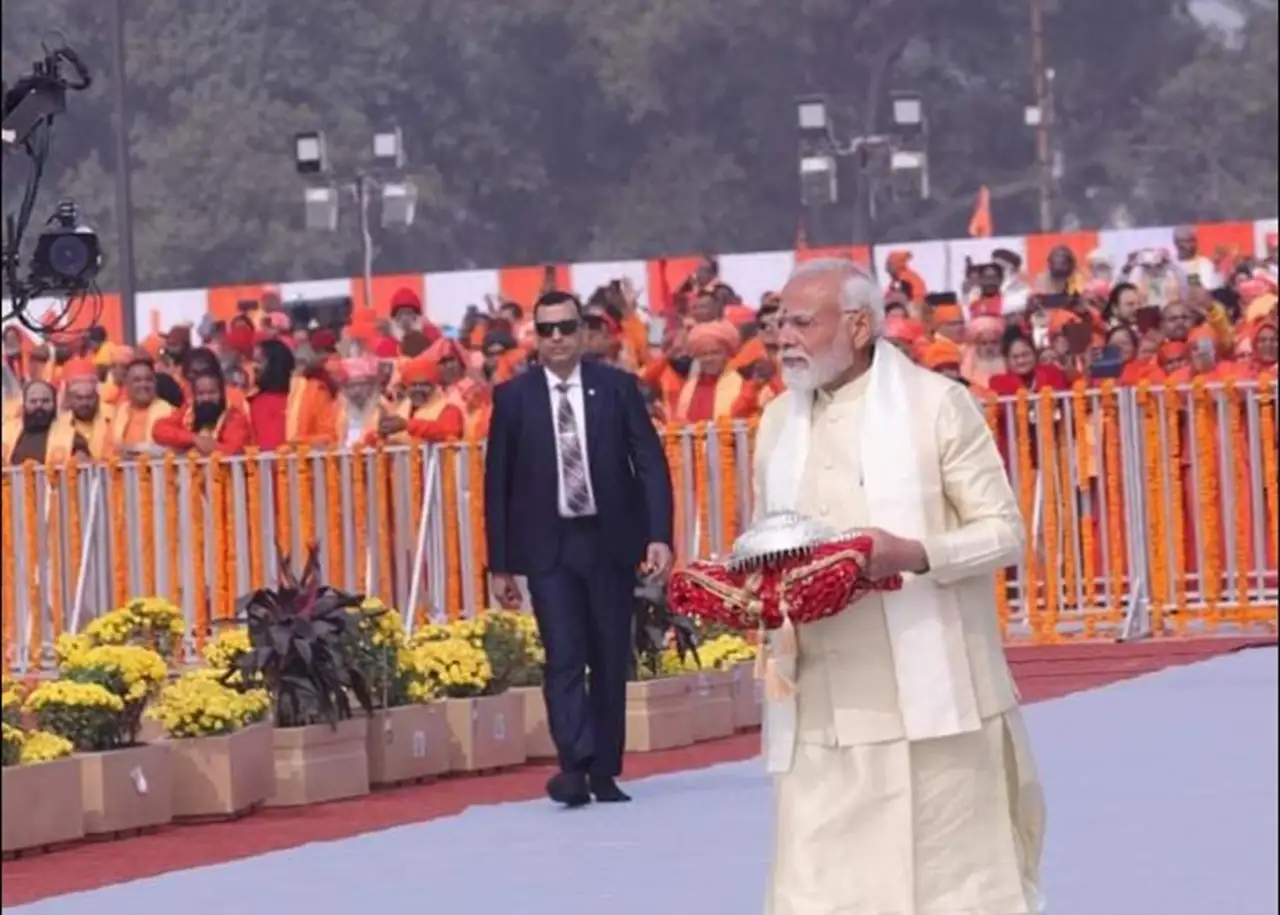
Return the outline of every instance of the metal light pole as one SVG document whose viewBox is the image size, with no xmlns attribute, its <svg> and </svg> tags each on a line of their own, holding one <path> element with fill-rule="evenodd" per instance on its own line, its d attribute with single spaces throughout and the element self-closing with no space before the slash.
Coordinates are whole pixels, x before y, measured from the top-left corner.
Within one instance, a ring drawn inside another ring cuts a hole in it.
<svg viewBox="0 0 1280 915">
<path fill-rule="evenodd" d="M 333 181 L 330 176 L 324 136 L 315 132 L 299 134 L 295 137 L 295 163 L 297 170 L 310 183 L 304 190 L 306 228 L 328 231 L 336 230 L 338 223 L 339 193 L 350 194 L 357 203 L 361 248 L 362 288 L 366 308 L 373 305 L 373 271 L 375 250 L 372 229 L 371 205 L 376 195 L 382 197 L 381 224 L 385 227 L 412 225 L 416 207 L 417 187 L 409 180 L 389 178 L 402 169 L 405 161 L 401 132 L 397 128 L 376 133 L 373 140 L 374 171 L 379 169 L 387 178 L 361 168 L 348 180 Z"/>
<path fill-rule="evenodd" d="M 136 270 L 133 241 L 133 219 L 131 199 L 131 169 L 128 129 L 125 12 L 124 0 L 114 0 L 111 7 L 113 34 L 113 57 L 114 77 L 113 96 L 116 125 L 115 136 L 115 202 L 119 257 L 119 289 L 123 331 L 125 342 L 132 345 L 138 343 L 138 328 L 136 306 Z"/>
<path fill-rule="evenodd" d="M 1036 102 L 1036 113 L 1035 118 L 1037 163 L 1039 174 L 1039 226 L 1041 232 L 1047 233 L 1053 231 L 1053 170 L 1051 136 L 1053 111 L 1050 89 L 1051 76 L 1045 62 L 1044 31 L 1044 10 L 1042 0 L 1030 0 L 1031 50 L 1031 59 L 1033 86 Z"/>
</svg>

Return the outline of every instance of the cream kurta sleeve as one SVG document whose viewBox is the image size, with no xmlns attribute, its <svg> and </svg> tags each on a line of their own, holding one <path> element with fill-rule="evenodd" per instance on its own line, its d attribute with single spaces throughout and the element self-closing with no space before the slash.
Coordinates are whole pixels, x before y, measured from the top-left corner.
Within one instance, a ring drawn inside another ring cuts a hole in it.
<svg viewBox="0 0 1280 915">
<path fill-rule="evenodd" d="M 936 430 L 943 494 L 959 522 L 953 529 L 926 538 L 924 544 L 930 567 L 929 576 L 944 586 L 1017 563 L 1024 545 L 1024 522 L 996 443 L 971 394 L 958 384 L 945 394 L 938 411 Z"/>
</svg>

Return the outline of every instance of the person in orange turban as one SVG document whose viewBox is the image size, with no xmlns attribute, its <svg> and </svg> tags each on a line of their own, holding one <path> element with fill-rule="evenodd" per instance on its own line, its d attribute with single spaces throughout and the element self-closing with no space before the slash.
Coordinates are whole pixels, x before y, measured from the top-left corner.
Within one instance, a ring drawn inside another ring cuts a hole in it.
<svg viewBox="0 0 1280 915">
<path fill-rule="evenodd" d="M 720 320 L 694 324 L 687 333 L 687 349 L 694 362 L 693 368 L 677 396 L 673 418 L 679 422 L 703 422 L 721 418 L 744 418 L 755 412 L 756 404 L 749 402 L 752 389 L 747 389 L 743 376 L 729 365 L 743 343 L 738 329 L 729 321 Z"/>
<path fill-rule="evenodd" d="M 968 326 L 967 333 L 968 342 L 962 364 L 962 375 L 972 384 L 985 388 L 989 386 L 990 379 L 1006 371 L 1006 364 L 1001 345 L 1006 329 L 1006 322 L 1001 318 L 990 316 L 980 316 L 973 319 Z"/>
<path fill-rule="evenodd" d="M 56 422 L 68 424 L 72 432 L 82 437 L 88 446 L 90 456 L 96 460 L 104 459 L 113 451 L 111 409 L 103 404 L 99 392 L 100 385 L 97 368 L 90 358 L 75 358 L 64 364 L 62 372 L 65 411 L 60 414 Z"/>
<path fill-rule="evenodd" d="M 406 443 L 412 440 L 423 442 L 439 442 L 460 438 L 465 430 L 465 415 L 457 402 L 446 395 L 439 387 L 440 373 L 438 365 L 425 354 L 405 361 L 400 368 L 400 379 L 405 391 L 405 397 L 393 410 L 385 412 L 379 420 L 377 436 L 390 443 Z"/>
</svg>

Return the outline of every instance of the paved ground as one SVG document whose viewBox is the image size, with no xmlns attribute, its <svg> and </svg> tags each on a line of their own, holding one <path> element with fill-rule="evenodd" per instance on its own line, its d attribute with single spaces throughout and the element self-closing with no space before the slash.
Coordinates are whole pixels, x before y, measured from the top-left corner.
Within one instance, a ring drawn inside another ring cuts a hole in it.
<svg viewBox="0 0 1280 915">
<path fill-rule="evenodd" d="M 435 911 L 491 915 L 650 915 L 666 911 L 705 915 L 752 915 L 759 911 L 769 828 L 769 786 L 754 761 L 652 777 L 632 784 L 637 804 L 567 813 L 537 801 L 471 808 L 459 815 L 48 899 L 4 910 L 23 915 L 220 915 Z M 1027 714 L 1051 808 L 1045 889 L 1051 915 L 1267 915 L 1277 910 L 1277 651 L 1262 648 L 1035 705 Z"/>
</svg>

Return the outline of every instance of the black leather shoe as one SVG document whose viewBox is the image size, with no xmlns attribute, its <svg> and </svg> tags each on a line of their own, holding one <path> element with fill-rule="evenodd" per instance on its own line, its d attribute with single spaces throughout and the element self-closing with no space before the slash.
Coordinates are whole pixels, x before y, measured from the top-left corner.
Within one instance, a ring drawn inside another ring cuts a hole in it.
<svg viewBox="0 0 1280 915">
<path fill-rule="evenodd" d="M 547 781 L 546 790 L 549 799 L 570 808 L 580 807 L 590 803 L 591 795 L 586 777 L 577 773 L 560 772 Z"/>
<path fill-rule="evenodd" d="M 590 792 L 598 803 L 623 803 L 631 801 L 631 797 L 620 789 L 613 777 L 607 776 L 589 776 L 588 781 Z"/>
</svg>

